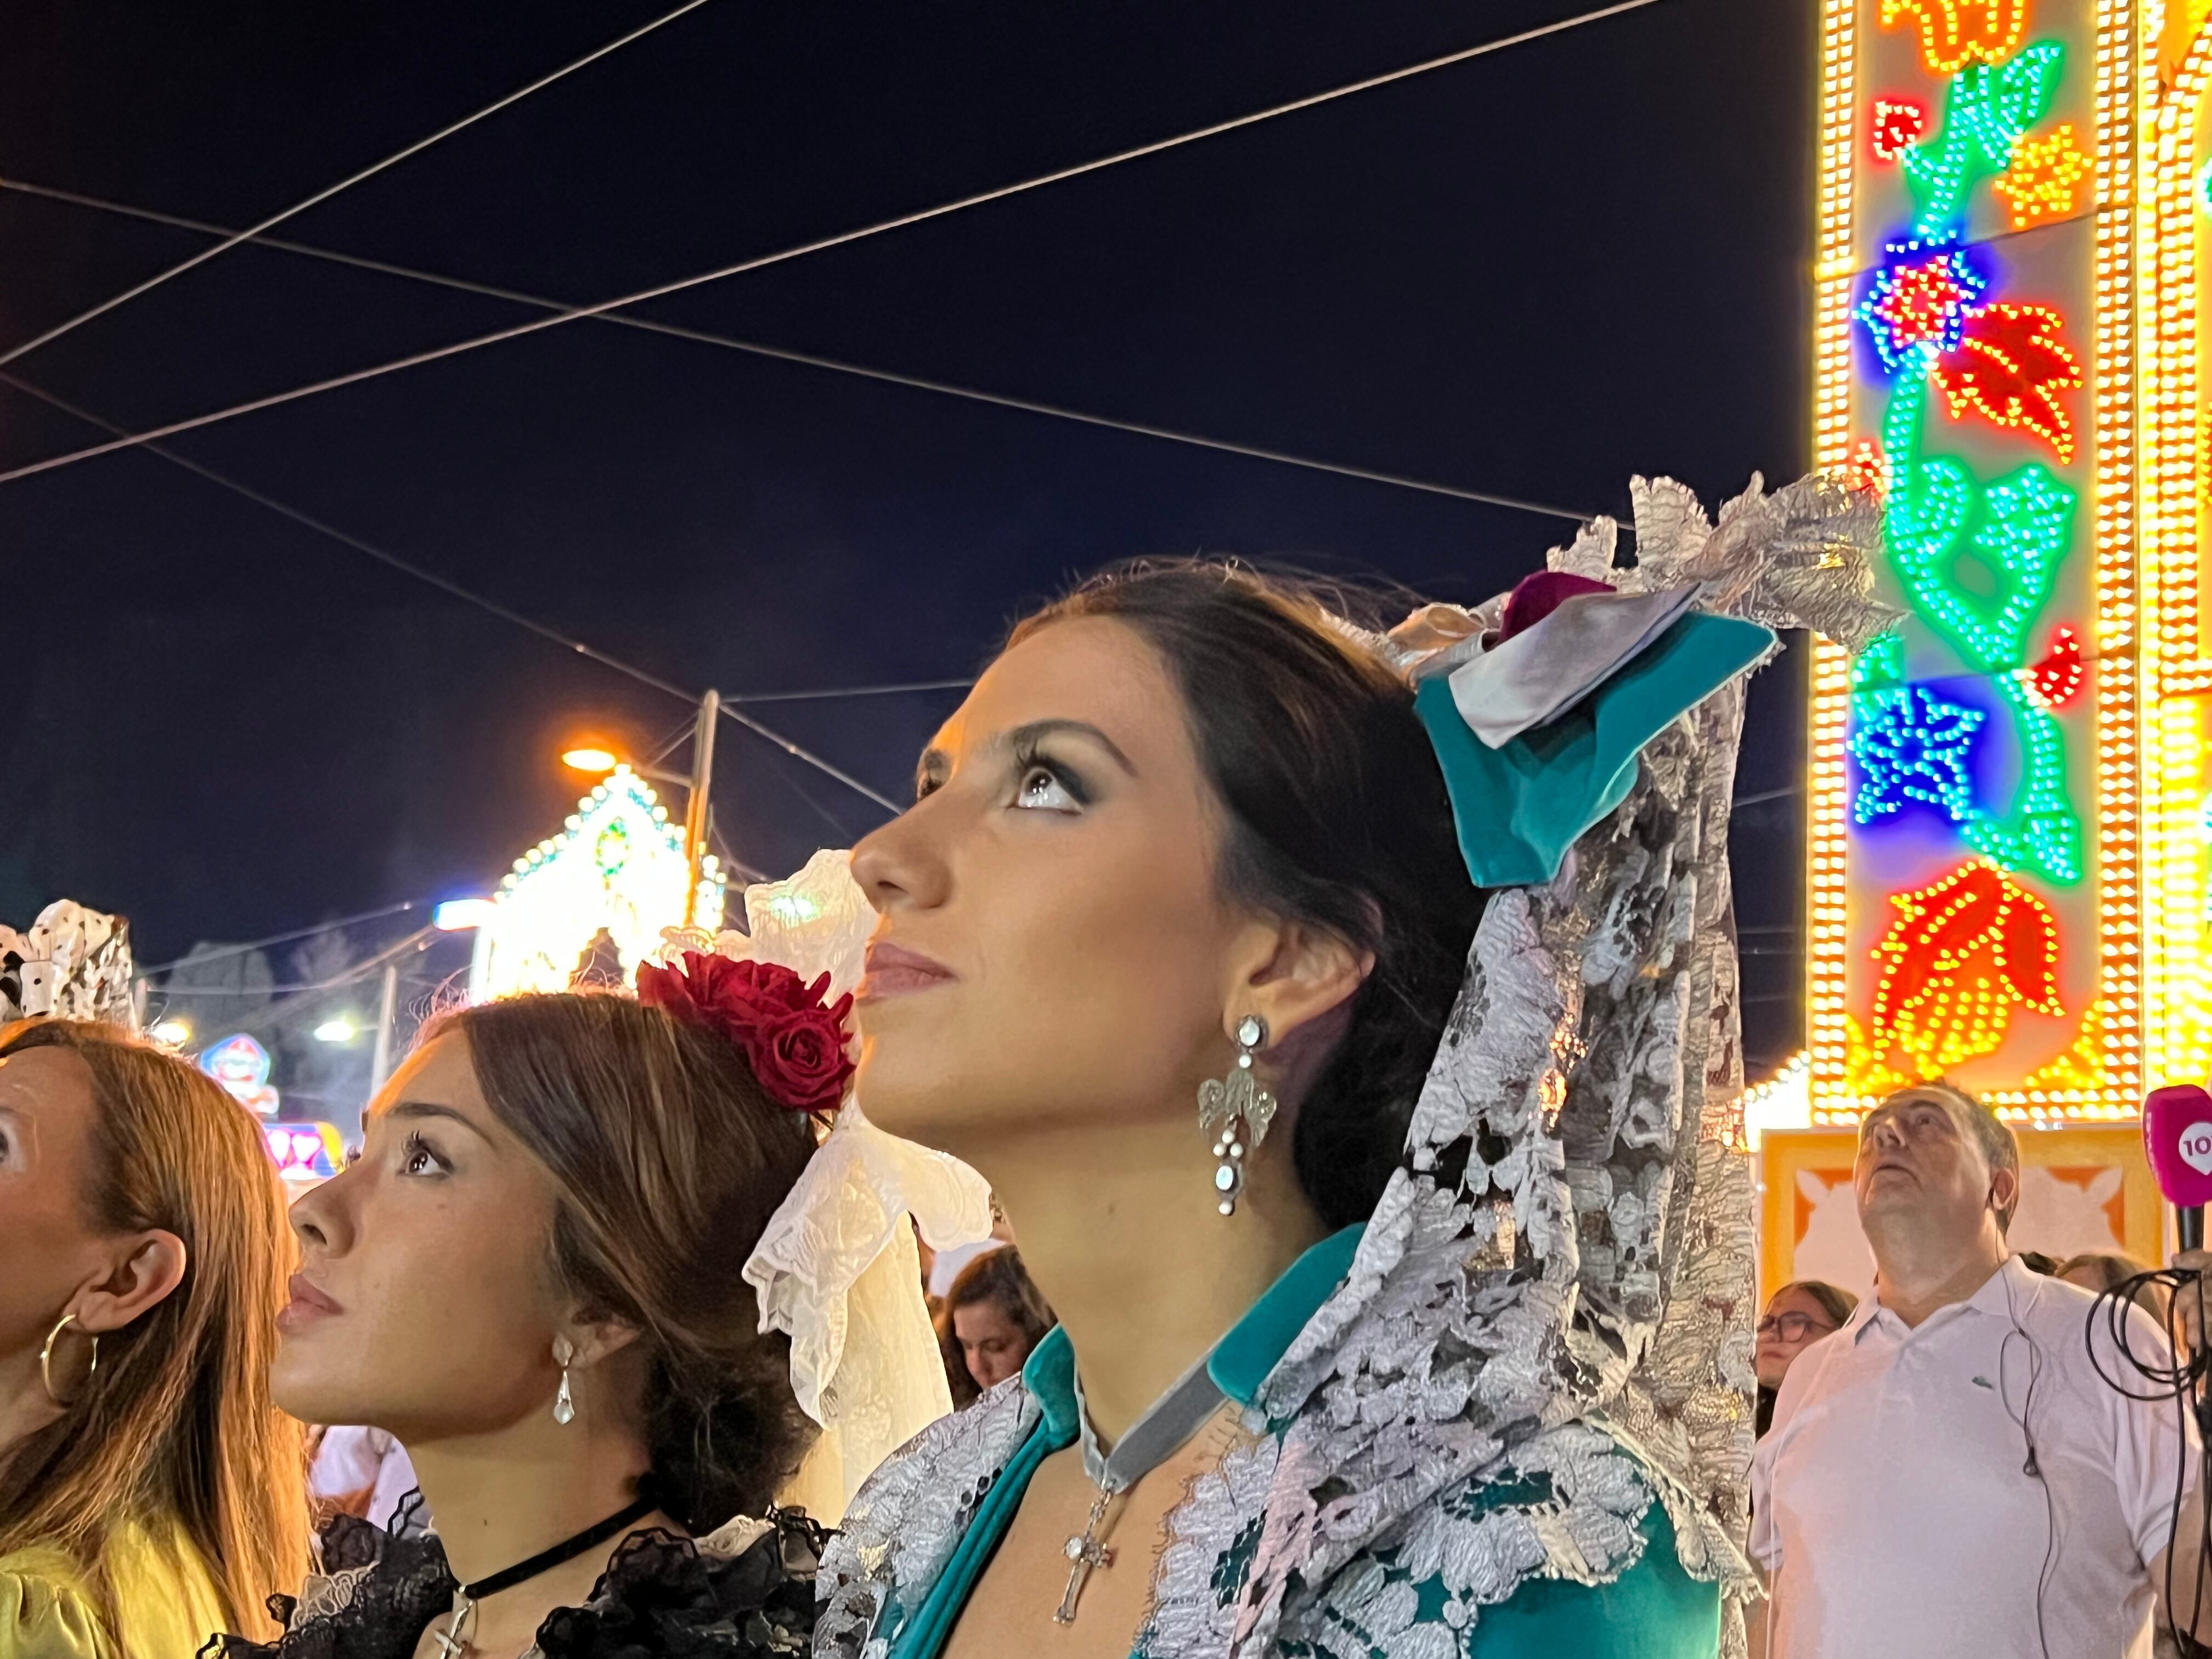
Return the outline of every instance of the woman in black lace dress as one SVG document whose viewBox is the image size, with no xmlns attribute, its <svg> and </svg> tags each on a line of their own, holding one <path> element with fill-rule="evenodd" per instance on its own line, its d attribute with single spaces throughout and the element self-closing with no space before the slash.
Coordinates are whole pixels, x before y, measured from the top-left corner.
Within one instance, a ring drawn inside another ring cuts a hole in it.
<svg viewBox="0 0 2212 1659">
<path fill-rule="evenodd" d="M 738 1271 L 811 1153 L 815 1115 L 834 1107 L 846 1074 L 842 1016 L 784 969 L 690 957 L 687 972 L 641 969 L 642 1002 L 610 994 L 534 995 L 477 1006 L 439 1020 L 372 1107 L 362 1157 L 292 1210 L 302 1250 L 274 1374 L 277 1402 L 300 1418 L 387 1429 L 410 1453 L 435 1534 L 401 1539 L 342 1516 L 323 1537 L 322 1571 L 276 1607 L 288 1632 L 274 1648 L 223 1638 L 220 1659 L 509 1659 L 520 1656 L 789 1656 L 806 1650 L 819 1534 L 803 1516 L 770 1507 L 810 1435 L 789 1386 L 787 1339 L 758 1334 L 754 1294 Z"/>
</svg>

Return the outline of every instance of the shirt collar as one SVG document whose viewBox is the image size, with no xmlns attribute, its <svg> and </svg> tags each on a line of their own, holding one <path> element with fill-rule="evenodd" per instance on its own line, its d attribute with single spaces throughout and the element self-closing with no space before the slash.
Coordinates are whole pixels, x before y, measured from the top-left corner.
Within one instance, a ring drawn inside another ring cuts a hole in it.
<svg viewBox="0 0 2212 1659">
<path fill-rule="evenodd" d="M 1346 1277 L 1364 1228 L 1363 1224 L 1349 1226 L 1308 1248 L 1216 1344 L 1207 1361 L 1207 1371 L 1224 1395 L 1243 1407 L 1252 1405 L 1261 1386 L 1298 1334 Z M 1038 1403 L 1048 1434 L 1062 1443 L 1072 1443 L 1079 1432 L 1075 1357 L 1064 1328 L 1056 1326 L 1038 1342 L 1022 1370 L 1024 1387 Z"/>
<path fill-rule="evenodd" d="M 2032 1304 L 2039 1293 L 2039 1277 L 2014 1255 L 2008 1254 L 1998 1267 L 1971 1297 L 1938 1310 L 1922 1323 L 1921 1329 L 1955 1308 L 2011 1318 L 2022 1303 Z M 1873 1291 L 1861 1301 L 1841 1330 L 1855 1342 L 1879 1313 L 1882 1313 L 1879 1281 Z"/>
</svg>

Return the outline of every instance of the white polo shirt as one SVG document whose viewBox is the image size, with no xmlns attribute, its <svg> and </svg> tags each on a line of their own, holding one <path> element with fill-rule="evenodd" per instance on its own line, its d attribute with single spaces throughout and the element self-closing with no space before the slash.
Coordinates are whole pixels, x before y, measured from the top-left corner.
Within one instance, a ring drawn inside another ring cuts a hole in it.
<svg viewBox="0 0 2212 1659">
<path fill-rule="evenodd" d="M 2154 1594 L 2148 1565 L 2168 1541 L 2178 1475 L 2195 1484 L 2195 1427 L 2179 1423 L 2173 1405 L 2131 1401 L 2098 1378 L 2085 1343 L 2094 1297 L 2009 1260 L 1968 1301 L 1940 1310 L 1913 1330 L 1869 1296 L 1840 1330 L 1809 1346 L 1791 1366 L 1753 1465 L 1753 1553 L 1771 1575 L 1770 1659 L 2148 1659 Z M 2129 1343 L 2140 1354 L 2165 1346 L 2154 1320 L 2131 1307 Z M 2025 1473 L 2030 1432 L 2042 1480 Z M 2111 1349 L 2099 1321 L 2100 1357 Z M 2130 1374 L 2106 1357 L 2108 1375 Z"/>
</svg>

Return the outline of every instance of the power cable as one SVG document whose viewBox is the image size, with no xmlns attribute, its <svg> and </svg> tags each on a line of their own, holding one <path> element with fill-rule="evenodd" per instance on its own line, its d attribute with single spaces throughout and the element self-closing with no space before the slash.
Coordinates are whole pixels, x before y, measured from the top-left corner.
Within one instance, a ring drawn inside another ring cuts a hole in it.
<svg viewBox="0 0 2212 1659">
<path fill-rule="evenodd" d="M 686 720 L 664 737 L 647 760 L 647 765 L 658 766 L 689 738 L 696 732 L 696 717 Z"/>
<path fill-rule="evenodd" d="M 592 320 L 1001 408 L 1308 469 L 1582 523 L 1597 516 L 1511 496 L 1468 489 L 1304 456 L 894 371 L 647 319 L 609 313 L 594 315 Z M 256 237 L 258 246 L 555 313 L 571 310 L 567 302 L 280 239 Z M 224 227 L 0 177 L 0 188 L 205 234 L 234 235 Z M 939 689 L 935 683 L 909 689 Z"/>
<path fill-rule="evenodd" d="M 819 817 L 836 835 L 839 844 L 850 846 L 855 839 L 849 827 L 846 825 L 795 778 L 781 769 L 776 769 L 775 775 Z"/>
<path fill-rule="evenodd" d="M 880 805 L 896 817 L 906 808 L 828 762 L 805 750 L 726 702 L 720 705 L 720 714 L 780 748 L 793 758 L 802 760 Z"/>
<path fill-rule="evenodd" d="M 1616 0 L 1616 3 L 1211 125 L 918 210 L 595 303 L 563 310 L 523 323 L 146 430 L 0 472 L 0 484 L 12 481 L 495 344 L 899 229 L 1182 146 L 1657 3 L 1657 0 Z M 1580 521 L 1585 515 L 1531 503 L 1505 502 Z M 1413 481 L 1385 477 L 1382 481 L 1411 484 Z M 1329 468 L 1357 476 L 1352 468 Z M 1263 459 L 1290 459 L 1268 453 Z"/>
<path fill-rule="evenodd" d="M 156 443 L 140 446 L 159 458 L 413 578 L 548 641 L 658 690 L 696 705 L 699 695 L 559 631 L 289 506 Z M 902 809 L 878 792 L 726 702 L 721 713 L 769 741 L 897 814 Z M 0 382 L 86 422 L 109 430 L 118 430 L 112 422 L 2 370 Z"/>
<path fill-rule="evenodd" d="M 0 366 L 4 366 L 191 270 L 213 259 L 234 247 L 421 152 L 644 36 L 705 3 L 708 0 L 687 0 L 673 10 L 508 94 L 264 220 L 248 230 L 233 234 L 224 240 L 0 354 Z"/>
<path fill-rule="evenodd" d="M 971 688 L 975 683 L 973 676 L 964 678 L 854 686 L 805 690 L 733 695 L 723 694 L 723 702 L 751 704 L 773 702 L 902 695 Z"/>
<path fill-rule="evenodd" d="M 1802 785 L 1795 784 L 1740 797 L 1732 801 L 1731 811 L 1754 805 L 1796 796 L 1802 793 Z"/>
<path fill-rule="evenodd" d="M 233 1022 L 227 1021 L 233 1031 L 247 1033 L 266 1030 L 337 994 L 352 988 L 374 972 L 407 956 L 425 951 L 442 935 L 433 927 L 418 931 L 375 955 L 348 968 L 331 980 L 301 988 L 291 996 L 247 1014 Z M 178 988 L 171 994 L 181 1001 L 202 994 L 190 987 Z"/>
<path fill-rule="evenodd" d="M 142 979 L 187 965 L 197 966 L 372 921 L 422 907 L 428 901 L 408 901 L 336 920 L 203 953 L 191 954 L 161 963 L 137 967 L 133 977 Z"/>
</svg>

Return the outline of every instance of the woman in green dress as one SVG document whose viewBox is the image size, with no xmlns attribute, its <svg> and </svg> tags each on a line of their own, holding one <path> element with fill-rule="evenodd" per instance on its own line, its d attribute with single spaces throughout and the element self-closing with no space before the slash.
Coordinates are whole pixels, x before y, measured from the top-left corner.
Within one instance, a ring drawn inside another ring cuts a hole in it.
<svg viewBox="0 0 2212 1659">
<path fill-rule="evenodd" d="M 912 1442 L 861 1489 L 824 1564 L 817 1654 L 863 1659 L 1262 1656 L 1419 1659 L 1536 1652 L 1690 1659 L 1740 1642 L 1741 1477 L 1750 1445 L 1750 1194 L 1727 1115 L 1740 1089 L 1723 831 L 1745 669 L 1772 647 L 1766 623 L 1857 623 L 1870 507 L 1811 482 L 1750 504 L 1766 535 L 1717 534 L 1672 486 L 1645 487 L 1637 568 L 1615 572 L 1602 523 L 1510 598 L 1472 612 L 1431 605 L 1385 636 L 1356 628 L 1308 589 L 1213 562 L 1135 568 L 1089 585 L 1024 623 L 921 759 L 916 805 L 855 848 L 853 871 L 880 915 L 860 993 L 860 1097 L 882 1127 L 967 1159 L 994 1183 L 1059 1325 L 1012 1379 Z M 1778 542 L 1825 561 L 1781 581 L 1763 551 Z"/>
</svg>

